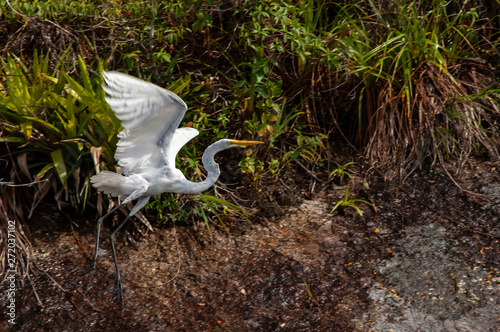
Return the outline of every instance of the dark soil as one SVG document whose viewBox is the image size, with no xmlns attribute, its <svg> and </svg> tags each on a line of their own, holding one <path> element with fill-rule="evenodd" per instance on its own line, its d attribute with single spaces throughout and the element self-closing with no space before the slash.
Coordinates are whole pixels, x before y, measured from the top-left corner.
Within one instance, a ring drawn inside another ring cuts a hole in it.
<svg viewBox="0 0 500 332">
<path fill-rule="evenodd" d="M 334 205 L 343 198 L 347 186 L 324 182 L 311 185 L 316 180 L 284 177 L 273 185 L 260 186 L 256 201 L 259 208 L 254 225 L 245 221 L 228 223 L 230 235 L 212 226 L 210 233 L 204 223 L 164 228 L 140 237 L 134 245 L 124 245 L 126 236 L 116 241 L 125 294 L 125 305 L 122 309 L 113 295 L 115 273 L 108 240 L 103 236 L 102 246 L 104 252 L 95 271 L 82 276 L 91 256 L 95 239 L 93 218 L 71 221 L 57 212 L 35 218 L 30 226 L 35 255 L 30 277 L 17 291 L 15 330 L 20 331 L 439 331 L 500 331 L 500 175 L 498 166 L 483 162 L 464 171 L 456 180 L 462 189 L 440 172 L 423 172 L 401 183 L 368 177 L 369 190 L 362 185 L 363 179 L 354 176 L 350 183 L 350 197 L 372 202 L 374 208 L 359 202 L 363 217 L 350 207 L 332 212 Z M 0 301 L 2 309 L 7 305 L 3 296 Z M 109 235 L 110 228 L 105 226 L 104 235 Z M 10 326 L 5 320 L 0 326 Z"/>
</svg>

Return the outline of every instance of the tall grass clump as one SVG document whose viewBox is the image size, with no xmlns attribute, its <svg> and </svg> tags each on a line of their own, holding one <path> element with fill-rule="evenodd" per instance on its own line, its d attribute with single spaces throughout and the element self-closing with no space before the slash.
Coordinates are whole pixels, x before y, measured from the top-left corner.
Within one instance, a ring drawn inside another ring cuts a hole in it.
<svg viewBox="0 0 500 332">
<path fill-rule="evenodd" d="M 370 1 L 364 5 L 347 5 L 341 8 L 344 27 L 349 29 L 347 35 L 338 39 L 348 56 L 346 67 L 360 82 L 357 112 L 357 143 L 364 147 L 366 157 L 372 162 L 404 177 L 428 162 L 432 164 L 456 160 L 460 168 L 472 153 L 484 149 L 495 159 L 500 158 L 494 138 L 498 138 L 498 124 L 500 113 L 498 106 L 499 86 L 495 79 L 494 69 L 485 59 L 497 59 L 498 32 L 488 25 L 488 21 L 484 16 L 485 8 L 475 8 L 471 2 L 427 1 L 402 1 L 379 3 Z"/>
</svg>

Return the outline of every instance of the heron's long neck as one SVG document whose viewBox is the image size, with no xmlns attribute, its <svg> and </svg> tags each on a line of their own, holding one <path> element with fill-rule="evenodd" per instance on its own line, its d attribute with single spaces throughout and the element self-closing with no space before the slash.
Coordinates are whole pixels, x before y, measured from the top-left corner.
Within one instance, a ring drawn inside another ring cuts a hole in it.
<svg viewBox="0 0 500 332">
<path fill-rule="evenodd" d="M 215 154 L 229 147 L 226 146 L 222 148 L 216 142 L 208 147 L 205 151 L 202 157 L 202 162 L 204 167 L 207 172 L 207 177 L 204 181 L 200 182 L 192 182 L 192 187 L 189 191 L 193 193 L 197 193 L 205 191 L 211 187 L 217 180 L 220 174 L 219 166 L 214 160 Z"/>
</svg>

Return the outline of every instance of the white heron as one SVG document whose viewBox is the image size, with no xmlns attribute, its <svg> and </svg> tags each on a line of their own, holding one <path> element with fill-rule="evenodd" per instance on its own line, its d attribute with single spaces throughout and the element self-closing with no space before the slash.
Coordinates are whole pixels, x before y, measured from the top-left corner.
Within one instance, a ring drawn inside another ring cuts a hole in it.
<svg viewBox="0 0 500 332">
<path fill-rule="evenodd" d="M 123 292 L 114 243 L 114 238 L 130 217 L 136 214 L 148 201 L 151 196 L 167 192 L 192 194 L 205 191 L 216 182 L 220 174 L 219 166 L 214 160 L 214 155 L 223 150 L 234 147 L 261 144 L 263 142 L 222 139 L 207 148 L 202 157 L 202 162 L 208 174 L 203 182 L 190 182 L 175 165 L 175 158 L 180 149 L 190 140 L 200 133 L 194 128 L 178 128 L 185 114 L 187 107 L 183 100 L 175 94 L 156 85 L 119 72 L 103 72 L 106 85 L 102 86 L 107 94 L 106 101 L 114 112 L 124 128 L 118 135 L 119 139 L 115 157 L 121 167 L 120 174 L 108 171 L 103 171 L 91 177 L 91 182 L 98 190 L 115 197 L 120 196 L 125 198 L 120 204 L 98 219 L 94 256 L 85 274 L 95 269 L 98 253 L 100 230 L 103 220 L 125 204 L 134 200 L 138 201 L 129 214 L 110 236 L 110 240 L 116 272 L 116 279 L 114 291 L 118 293 L 123 306 Z"/>
</svg>

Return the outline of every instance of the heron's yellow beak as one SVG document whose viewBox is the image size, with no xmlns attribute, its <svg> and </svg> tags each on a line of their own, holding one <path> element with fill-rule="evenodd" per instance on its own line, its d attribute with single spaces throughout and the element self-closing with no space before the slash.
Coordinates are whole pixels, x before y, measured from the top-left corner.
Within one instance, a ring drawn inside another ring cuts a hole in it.
<svg viewBox="0 0 500 332">
<path fill-rule="evenodd" d="M 256 141 L 238 140 L 233 140 L 228 143 L 236 145 L 241 146 L 254 145 L 263 144 L 265 143 L 260 141 Z"/>
</svg>

